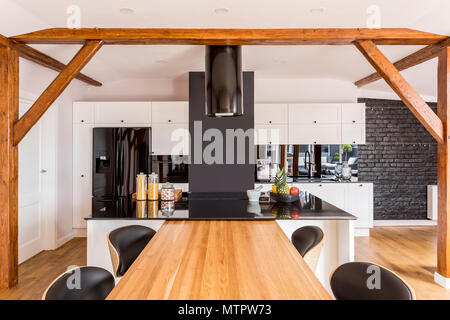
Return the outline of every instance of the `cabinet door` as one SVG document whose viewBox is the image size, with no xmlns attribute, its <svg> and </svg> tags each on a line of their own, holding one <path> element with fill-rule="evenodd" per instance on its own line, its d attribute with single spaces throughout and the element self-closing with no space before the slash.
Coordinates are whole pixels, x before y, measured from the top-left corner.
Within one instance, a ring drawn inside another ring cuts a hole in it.
<svg viewBox="0 0 450 320">
<path fill-rule="evenodd" d="M 189 140 L 189 129 L 187 124 L 152 124 L 152 154 L 157 155 L 189 155 L 189 151 L 190 145 Z"/>
<path fill-rule="evenodd" d="M 300 191 L 308 192 L 329 203 L 345 211 L 346 199 L 346 184 L 338 183 L 294 183 L 293 185 L 299 188 Z"/>
<path fill-rule="evenodd" d="M 97 102 L 95 109 L 95 124 L 119 124 L 123 123 L 138 124 L 150 124 L 151 120 L 151 102 Z"/>
<path fill-rule="evenodd" d="M 86 228 L 86 223 L 84 218 L 91 215 L 92 201 L 92 154 L 93 132 L 93 125 L 81 125 L 74 125 L 73 136 L 74 141 L 73 152 L 73 228 Z"/>
<path fill-rule="evenodd" d="M 302 124 L 334 124 L 341 123 L 341 104 L 289 104 L 289 123 Z"/>
<path fill-rule="evenodd" d="M 288 124 L 288 104 L 255 104 L 255 124 Z"/>
<path fill-rule="evenodd" d="M 189 107 L 189 103 L 184 101 L 180 101 L 176 102 L 152 102 L 152 123 L 159 123 L 163 124 L 170 123 L 188 123 L 188 119 L 189 117 L 188 113 Z"/>
<path fill-rule="evenodd" d="M 265 125 L 255 124 L 255 144 L 258 145 L 274 144 L 276 145 L 285 144 L 289 144 L 288 137 L 288 125 Z"/>
<path fill-rule="evenodd" d="M 94 122 L 95 107 L 95 103 L 93 102 L 74 102 L 73 105 L 73 123 L 82 123 L 93 124 Z"/>
<path fill-rule="evenodd" d="M 366 142 L 365 136 L 366 136 L 365 124 L 343 124 L 342 127 L 342 143 L 345 144 L 365 144 Z"/>
<path fill-rule="evenodd" d="M 353 103 L 351 104 L 342 104 L 342 123 L 349 124 L 353 123 L 364 124 L 365 122 L 365 104 L 363 103 Z"/>
<path fill-rule="evenodd" d="M 341 124 L 329 125 L 314 124 L 312 125 L 298 125 L 290 125 L 288 134 L 289 144 L 341 144 Z"/>
<path fill-rule="evenodd" d="M 355 222 L 355 227 L 362 228 L 373 228 L 373 184 L 353 183 L 348 184 L 347 207 L 347 211 L 358 218 Z"/>
</svg>

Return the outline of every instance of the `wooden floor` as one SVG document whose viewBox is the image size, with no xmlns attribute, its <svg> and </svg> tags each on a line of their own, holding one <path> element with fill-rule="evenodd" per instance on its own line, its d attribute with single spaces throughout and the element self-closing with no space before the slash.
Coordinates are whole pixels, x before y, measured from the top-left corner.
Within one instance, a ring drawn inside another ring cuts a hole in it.
<svg viewBox="0 0 450 320">
<path fill-rule="evenodd" d="M 10 299 L 17 300 L 40 300 L 45 290 L 52 281 L 58 276 L 67 270 L 67 267 L 74 265 L 82 266 L 86 266 L 86 254 L 87 246 L 86 238 L 76 238 L 54 251 L 46 251 L 42 252 L 28 260 L 19 266 L 19 282 L 18 286 L 10 290 L 0 290 L 0 300 Z"/>
<path fill-rule="evenodd" d="M 371 237 L 357 237 L 355 242 L 356 260 L 361 261 L 369 261 L 383 265 L 393 270 L 403 277 L 414 289 L 418 299 L 450 299 L 450 290 L 446 290 L 434 283 L 433 279 L 436 262 L 436 227 L 377 227 L 371 230 Z M 40 299 L 48 284 L 71 265 L 86 265 L 86 240 L 82 238 L 76 238 L 57 250 L 49 252 L 43 252 L 20 265 L 19 270 L 19 285 L 11 290 L 0 290 L 0 299 Z"/>
<path fill-rule="evenodd" d="M 421 227 L 377 227 L 371 230 L 371 237 L 357 237 L 355 243 L 355 261 L 370 261 L 387 267 L 401 276 L 412 286 L 416 293 L 417 299 L 450 299 L 450 291 L 441 287 L 434 282 L 434 275 L 436 264 L 436 246 L 437 242 L 436 237 L 436 227 L 432 226 Z"/>
</svg>

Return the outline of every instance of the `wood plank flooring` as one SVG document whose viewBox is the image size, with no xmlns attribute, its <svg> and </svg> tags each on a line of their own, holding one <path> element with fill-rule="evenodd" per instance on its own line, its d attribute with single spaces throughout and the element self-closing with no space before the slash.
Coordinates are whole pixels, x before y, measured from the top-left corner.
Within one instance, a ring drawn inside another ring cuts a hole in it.
<svg viewBox="0 0 450 320">
<path fill-rule="evenodd" d="M 435 283 L 433 279 L 436 263 L 436 227 L 422 226 L 420 227 L 377 227 L 371 230 L 371 237 L 357 237 L 355 242 L 356 260 L 361 261 L 369 261 L 383 265 L 393 270 L 405 278 L 415 290 L 418 299 L 450 299 L 450 290 L 446 290 Z M 48 284 L 70 265 L 86 265 L 86 238 L 76 238 L 55 251 L 43 252 L 20 265 L 19 270 L 19 285 L 11 290 L 0 290 L 0 299 L 40 299 Z"/>
<path fill-rule="evenodd" d="M 371 230 L 371 237 L 357 237 L 355 243 L 355 260 L 373 262 L 387 267 L 400 275 L 412 286 L 416 293 L 417 299 L 450 299 L 450 291 L 441 287 L 434 282 L 434 273 L 436 268 L 437 254 L 436 226 L 421 226 L 419 227 L 377 227 Z"/>
<path fill-rule="evenodd" d="M 19 283 L 15 288 L 8 290 L 0 290 L 0 300 L 40 300 L 45 290 L 52 281 L 58 276 L 67 270 L 70 265 L 86 266 L 86 255 L 87 245 L 86 238 L 75 238 L 56 250 L 52 251 L 46 251 L 42 252 L 23 263 L 19 267 Z"/>
</svg>

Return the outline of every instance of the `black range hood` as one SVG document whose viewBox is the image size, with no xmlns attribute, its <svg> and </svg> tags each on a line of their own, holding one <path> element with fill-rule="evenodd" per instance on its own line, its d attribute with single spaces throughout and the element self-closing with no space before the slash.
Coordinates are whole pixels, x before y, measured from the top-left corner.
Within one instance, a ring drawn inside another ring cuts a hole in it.
<svg viewBox="0 0 450 320">
<path fill-rule="evenodd" d="M 206 46 L 206 55 L 205 64 L 206 70 L 205 74 L 206 98 L 206 115 L 212 117 L 229 117 L 240 116 L 244 114 L 242 96 L 242 55 L 240 46 Z"/>
</svg>

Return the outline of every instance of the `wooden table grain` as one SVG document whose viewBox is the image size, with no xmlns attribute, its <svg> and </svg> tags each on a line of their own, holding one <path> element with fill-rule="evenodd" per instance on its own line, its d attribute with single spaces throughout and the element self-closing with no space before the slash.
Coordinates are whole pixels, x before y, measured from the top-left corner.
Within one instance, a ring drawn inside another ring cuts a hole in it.
<svg viewBox="0 0 450 320">
<path fill-rule="evenodd" d="M 330 299 L 331 297 L 282 231 L 275 221 L 167 221 L 139 256 L 108 297 L 109 300 L 121 300 L 132 299 L 143 300 L 176 299 L 186 300 L 209 299 L 259 299 L 263 300 L 278 299 Z"/>
</svg>

